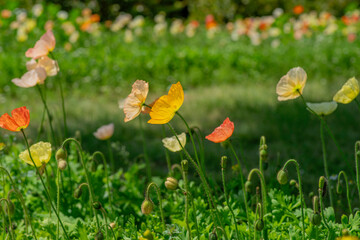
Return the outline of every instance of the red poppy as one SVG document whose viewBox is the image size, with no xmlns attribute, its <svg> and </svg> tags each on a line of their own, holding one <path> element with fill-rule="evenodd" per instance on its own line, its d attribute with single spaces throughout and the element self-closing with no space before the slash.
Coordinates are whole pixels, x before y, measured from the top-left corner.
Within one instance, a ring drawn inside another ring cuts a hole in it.
<svg viewBox="0 0 360 240">
<path fill-rule="evenodd" d="M 294 14 L 298 15 L 304 12 L 304 7 L 302 5 L 298 5 L 294 7 L 293 10 Z"/>
<path fill-rule="evenodd" d="M 226 118 L 222 124 L 218 127 L 209 135 L 205 137 L 206 139 L 215 143 L 218 143 L 223 142 L 229 138 L 233 134 L 234 128 L 234 123 L 229 120 L 231 119 L 227 118 Z"/>
<path fill-rule="evenodd" d="M 7 113 L 3 114 L 0 118 L 0 127 L 6 129 L 10 131 L 17 132 L 28 127 L 30 121 L 30 117 L 29 110 L 24 106 L 19 108 L 14 109 L 11 113 L 12 117 Z"/>
</svg>

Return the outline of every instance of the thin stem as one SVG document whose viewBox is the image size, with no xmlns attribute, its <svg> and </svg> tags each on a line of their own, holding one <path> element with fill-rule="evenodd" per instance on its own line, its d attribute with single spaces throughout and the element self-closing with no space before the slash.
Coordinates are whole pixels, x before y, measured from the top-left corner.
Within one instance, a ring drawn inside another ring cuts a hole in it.
<svg viewBox="0 0 360 240">
<path fill-rule="evenodd" d="M 322 177 L 324 176 L 320 177 L 319 182 L 319 190 L 318 188 L 319 194 L 319 198 L 321 214 L 323 220 L 326 227 L 329 233 L 330 230 L 330 227 L 327 222 L 324 214 L 324 210 L 323 197 L 323 186 L 320 186 L 320 182 L 324 181 L 324 177 Z"/>
<path fill-rule="evenodd" d="M 107 168 L 108 168 L 107 165 L 105 157 L 103 153 L 99 151 L 97 151 L 93 153 L 92 158 L 93 160 L 97 154 L 98 155 L 102 158 L 104 167 L 104 171 L 105 175 L 107 188 L 109 196 L 109 204 L 111 209 L 113 210 L 112 199 L 112 194 L 109 182 L 109 180 Z"/>
<path fill-rule="evenodd" d="M 48 117 L 50 129 L 54 145 L 58 145 L 57 144 L 56 140 L 55 135 L 52 124 L 52 118 L 46 102 L 46 99 L 45 99 L 40 86 L 38 85 L 36 85 L 38 90 L 41 97 L 41 99 L 46 110 Z"/>
<path fill-rule="evenodd" d="M 9 230 L 11 239 L 15 240 L 15 239 L 12 226 L 11 216 L 10 209 L 10 205 L 9 201 L 5 198 L 1 198 L 3 199 L 0 199 L 0 204 L 1 206 L 1 202 L 4 201 L 6 203 L 7 207 L 7 212 L 9 223 Z"/>
<path fill-rule="evenodd" d="M 193 129 L 198 131 L 198 134 L 195 130 L 194 132 L 199 143 L 200 160 L 201 166 L 203 171 L 205 172 L 205 160 L 204 143 L 203 136 L 201 131 L 199 127 L 193 127 Z"/>
<path fill-rule="evenodd" d="M 237 161 L 240 173 L 239 172 L 240 177 L 240 181 L 243 192 L 244 201 L 245 207 L 247 218 L 248 223 L 250 223 L 249 218 L 249 213 L 247 199 L 247 194 L 245 190 L 244 180 L 242 168 L 240 161 L 235 151 L 231 142 L 229 141 L 228 140 L 230 148 L 233 154 Z"/>
<path fill-rule="evenodd" d="M 37 135 L 36 141 L 37 143 L 40 139 L 40 136 L 43 130 L 43 125 L 45 117 L 46 111 L 45 106 L 43 111 L 41 120 Z"/>
<path fill-rule="evenodd" d="M 267 198 L 266 185 L 264 177 L 260 170 L 255 168 L 250 171 L 248 175 L 248 181 L 251 181 L 252 175 L 255 174 L 259 177 L 261 186 L 261 192 L 262 206 L 262 215 L 265 215 L 267 212 Z"/>
<path fill-rule="evenodd" d="M 183 168 L 182 170 L 184 183 L 185 191 L 185 221 L 190 240 L 192 239 L 191 229 L 189 225 L 188 210 L 189 212 L 189 200 L 188 191 L 189 193 L 188 185 L 188 181 L 187 176 L 188 172 L 187 170 Z"/>
<path fill-rule="evenodd" d="M 108 227 L 107 216 L 105 209 L 103 208 L 100 209 L 100 210 L 102 213 L 103 217 L 105 220 L 105 227 L 106 225 L 105 230 L 105 239 L 109 238 L 108 237 L 108 229 L 107 225 Z"/>
<path fill-rule="evenodd" d="M 69 240 L 69 238 L 64 226 L 60 218 L 59 214 L 55 208 L 53 204 L 49 193 L 40 173 L 38 168 L 37 168 L 35 163 L 32 157 L 29 144 L 27 138 L 23 129 L 21 129 L 21 131 L 23 135 L 26 145 L 28 150 L 29 156 L 33 164 L 40 179 L 44 189 L 47 197 L 50 203 L 52 209 L 54 210 L 58 220 L 59 220 L 64 233 L 67 239 Z"/>
<path fill-rule="evenodd" d="M 297 176 L 298 176 L 299 188 L 300 199 L 302 220 L 302 239 L 305 239 L 305 227 L 304 206 L 304 202 L 302 188 L 301 178 L 300 173 L 299 166 L 298 162 L 294 159 L 290 159 L 284 164 L 283 169 L 284 170 L 285 170 L 288 164 L 292 163 L 296 166 Z"/>
<path fill-rule="evenodd" d="M 166 228 L 164 217 L 162 206 L 162 200 L 161 196 L 160 189 L 155 183 L 151 182 L 148 186 L 146 192 L 146 199 L 149 199 L 149 195 L 150 193 L 151 187 L 155 188 L 159 203 L 160 212 L 161 218 L 163 224 L 163 228 L 164 232 Z"/>
<path fill-rule="evenodd" d="M 148 181 L 151 181 L 151 177 L 152 177 L 150 165 L 149 156 L 148 158 L 146 143 L 144 131 L 142 123 L 142 120 L 140 116 L 139 120 L 140 126 L 140 130 L 142 138 L 143 151 L 145 160 L 146 168 L 147 177 Z"/>
<path fill-rule="evenodd" d="M 49 193 L 50 192 L 51 192 L 50 184 L 50 180 L 49 175 L 46 167 L 44 170 L 46 177 L 46 181 Z M 50 218 L 52 213 L 51 211 L 51 207 L 49 202 L 49 212 Z M 49 165 L 51 166 L 50 163 Z"/>
<path fill-rule="evenodd" d="M 256 225 L 258 215 L 261 220 L 263 218 L 262 211 L 263 211 L 262 208 L 261 203 L 257 203 L 255 213 L 254 228 L 254 240 L 257 240 L 257 233 L 256 235 L 257 230 Z"/>
<path fill-rule="evenodd" d="M 169 173 L 169 174 L 171 177 L 173 173 L 172 168 L 170 156 L 168 151 L 167 148 L 164 148 L 166 160 Z M 163 124 L 162 126 L 162 130 L 163 138 L 165 138 L 166 137 L 165 128 Z"/>
<path fill-rule="evenodd" d="M 321 121 L 320 130 L 320 135 L 322 144 L 323 160 L 324 164 L 325 176 L 328 180 L 329 178 L 329 174 L 327 161 L 326 148 L 324 136 L 323 127 L 324 126 L 323 123 L 325 121 Z M 329 185 L 329 191 L 330 203 L 333 208 L 334 208 L 333 199 L 332 190 L 332 186 L 329 181 L 328 183 Z"/>
<path fill-rule="evenodd" d="M 112 170 L 112 172 L 116 172 L 115 167 L 115 163 L 114 159 L 113 152 L 111 145 L 111 142 L 109 138 L 107 141 L 107 144 L 109 153 L 111 166 Z"/>
<path fill-rule="evenodd" d="M 356 98 L 354 99 L 356 103 L 359 110 L 360 110 L 360 103 Z"/>
<path fill-rule="evenodd" d="M 233 218 L 234 223 L 237 237 L 238 240 L 240 240 L 240 237 L 237 224 L 235 213 L 233 211 L 231 206 L 229 202 L 227 190 L 226 186 L 225 177 L 225 169 L 222 165 L 221 170 L 222 174 L 222 178 L 224 193 L 225 198 L 226 202 L 227 205 L 230 211 Z"/>
<path fill-rule="evenodd" d="M 94 202 L 92 185 L 91 184 L 89 175 L 88 170 L 86 167 L 86 165 L 83 158 L 83 153 L 81 145 L 76 139 L 72 138 L 67 138 L 62 144 L 62 148 L 66 149 L 65 148 L 65 145 L 71 141 L 75 143 L 77 147 L 79 158 L 85 172 L 86 183 L 88 184 L 89 190 L 90 195 L 89 193 L 91 203 L 93 203 Z M 98 217 L 94 208 L 92 206 L 92 210 L 94 215 L 96 219 L 98 229 L 100 232 L 100 226 L 99 222 Z"/>
<path fill-rule="evenodd" d="M 360 199 L 360 177 L 359 170 L 360 172 L 359 168 L 360 152 L 360 141 L 357 141 L 355 144 L 355 156 L 356 172 L 356 180 L 357 186 L 359 197 Z"/>
<path fill-rule="evenodd" d="M 338 195 L 340 193 L 339 189 L 340 191 L 340 183 L 341 177 L 342 175 L 345 181 L 346 191 L 346 193 L 347 201 L 349 210 L 349 214 L 353 213 L 352 212 L 351 203 L 350 201 L 348 180 L 346 173 L 344 171 L 340 171 L 339 175 L 338 176 L 337 191 Z"/>
<path fill-rule="evenodd" d="M 198 225 L 198 223 L 196 215 L 196 206 L 195 206 L 193 197 L 191 193 L 189 192 L 188 192 L 192 207 L 193 207 L 193 216 L 196 230 L 198 239 L 200 239 L 200 233 Z"/>
<path fill-rule="evenodd" d="M 18 198 L 19 199 L 21 204 L 24 211 L 25 217 L 29 223 L 32 231 L 32 234 L 35 240 L 37 240 L 36 234 L 35 233 L 35 229 L 34 229 L 31 221 L 31 217 L 25 204 L 25 202 L 21 193 L 18 191 L 14 181 L 13 180 L 9 172 L 4 168 L 0 166 L 0 170 L 4 172 L 7 175 L 14 190 L 17 194 Z"/>
<path fill-rule="evenodd" d="M 56 181 L 57 187 L 57 211 L 60 212 L 60 170 L 58 166 L 57 168 L 57 177 Z M 57 226 L 57 231 L 56 238 L 57 240 L 59 239 L 60 231 L 60 224 L 58 219 Z"/>
</svg>

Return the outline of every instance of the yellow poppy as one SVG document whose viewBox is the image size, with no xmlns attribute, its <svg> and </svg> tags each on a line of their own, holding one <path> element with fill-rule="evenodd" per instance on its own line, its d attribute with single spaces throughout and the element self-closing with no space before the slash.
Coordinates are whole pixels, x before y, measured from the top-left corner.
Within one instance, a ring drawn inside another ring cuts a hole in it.
<svg viewBox="0 0 360 240">
<path fill-rule="evenodd" d="M 0 151 L 4 149 L 6 145 L 4 144 L 6 143 L 0 142 Z"/>
<path fill-rule="evenodd" d="M 341 236 L 343 237 L 339 237 L 335 240 L 359 240 L 359 238 L 355 236 Z"/>
<path fill-rule="evenodd" d="M 313 103 L 306 103 L 307 107 L 316 113 L 317 115 L 322 116 L 328 115 L 335 111 L 337 108 L 337 103 L 334 101 L 330 101 L 332 102 Z"/>
<path fill-rule="evenodd" d="M 36 166 L 36 167 L 40 167 L 48 163 L 51 158 L 51 144 L 47 142 L 44 142 L 40 141 L 30 147 L 30 150 L 32 158 L 33 159 Z M 28 149 L 19 154 L 19 158 L 30 165 L 34 165 L 30 158 Z"/>
<path fill-rule="evenodd" d="M 359 84 L 358 80 L 354 77 L 350 79 L 349 79 L 335 95 L 333 98 L 333 100 L 339 103 L 346 104 L 347 104 L 354 100 L 359 94 Z"/>
<path fill-rule="evenodd" d="M 149 114 L 151 118 L 148 122 L 148 123 L 153 124 L 165 124 L 169 122 L 174 116 L 183 103 L 184 99 L 184 94 L 182 86 L 179 81 L 178 83 L 172 85 L 167 95 L 162 96 L 156 101 Z"/>
<path fill-rule="evenodd" d="M 306 83 L 307 77 L 307 75 L 305 71 L 300 67 L 290 69 L 287 74 L 282 77 L 279 81 L 276 87 L 276 92 L 278 95 L 278 99 L 279 101 L 283 101 L 298 98 L 302 93 Z"/>
<path fill-rule="evenodd" d="M 176 136 L 178 137 L 176 138 L 175 136 L 162 139 L 163 145 L 169 150 L 173 152 L 177 152 L 182 150 L 182 147 L 185 147 L 186 143 L 186 133 L 182 133 Z M 178 138 L 181 144 L 181 147 L 180 145 L 177 139 L 177 138 Z"/>
</svg>

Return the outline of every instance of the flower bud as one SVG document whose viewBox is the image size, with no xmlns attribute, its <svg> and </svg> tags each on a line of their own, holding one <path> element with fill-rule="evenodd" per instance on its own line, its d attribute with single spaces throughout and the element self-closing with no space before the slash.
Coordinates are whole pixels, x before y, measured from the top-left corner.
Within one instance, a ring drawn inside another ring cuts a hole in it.
<svg viewBox="0 0 360 240">
<path fill-rule="evenodd" d="M 288 181 L 288 174 L 286 170 L 281 169 L 278 173 L 277 175 L 277 179 L 280 184 L 283 185 L 287 183 Z"/>
<path fill-rule="evenodd" d="M 113 222 L 108 225 L 113 229 L 115 229 L 116 225 L 115 222 Z"/>
<path fill-rule="evenodd" d="M 75 199 L 79 199 L 81 197 L 82 193 L 82 190 L 79 186 L 79 188 L 75 189 L 74 193 L 74 197 Z"/>
<path fill-rule="evenodd" d="M 261 161 L 266 161 L 268 156 L 267 150 L 263 149 L 261 150 L 260 151 L 260 158 L 263 160 Z"/>
<path fill-rule="evenodd" d="M 213 232 L 209 234 L 209 240 L 217 240 L 218 239 L 217 236 L 216 232 Z"/>
<path fill-rule="evenodd" d="M 322 197 L 325 197 L 327 190 L 327 181 L 325 177 L 323 176 L 321 176 L 319 180 L 319 193 L 321 193 Z"/>
<path fill-rule="evenodd" d="M 153 235 L 151 231 L 147 229 L 143 234 L 144 238 L 148 240 L 153 240 L 154 239 Z"/>
<path fill-rule="evenodd" d="M 227 160 L 227 156 L 222 156 L 221 159 L 221 168 L 225 169 L 226 167 Z"/>
<path fill-rule="evenodd" d="M 345 225 L 349 224 L 349 220 L 347 216 L 344 214 L 341 216 L 341 222 L 344 226 Z"/>
<path fill-rule="evenodd" d="M 264 223 L 263 219 L 258 219 L 255 224 L 256 230 L 258 231 L 262 231 L 264 227 Z"/>
<path fill-rule="evenodd" d="M 102 207 L 101 203 L 99 201 L 95 201 L 94 203 L 93 201 L 93 206 L 96 210 L 100 210 Z"/>
<path fill-rule="evenodd" d="M 67 166 L 67 162 L 65 160 L 61 159 L 58 161 L 58 167 L 61 171 L 65 170 Z"/>
<path fill-rule="evenodd" d="M 171 177 L 168 177 L 165 182 L 165 187 L 169 190 L 176 190 L 178 187 L 178 182 L 175 178 Z"/>
<path fill-rule="evenodd" d="M 250 193 L 251 191 L 252 186 L 252 182 L 248 180 L 248 181 L 245 182 L 245 191 Z"/>
<path fill-rule="evenodd" d="M 312 224 L 316 226 L 320 225 L 321 221 L 321 217 L 319 213 L 314 213 L 311 217 L 310 221 L 311 221 Z"/>
<path fill-rule="evenodd" d="M 349 230 L 347 229 L 342 229 L 342 236 L 349 236 L 350 234 Z"/>
<path fill-rule="evenodd" d="M 56 160 L 59 161 L 61 159 L 65 160 L 66 158 L 67 160 L 67 155 L 65 150 L 63 148 L 59 148 L 56 153 L 55 156 Z"/>
<path fill-rule="evenodd" d="M 293 186 L 297 188 L 299 187 L 297 181 L 295 179 L 291 179 L 289 183 L 291 187 L 292 186 Z"/>
<path fill-rule="evenodd" d="M 152 199 L 145 199 L 142 204 L 141 206 L 141 210 L 143 214 L 147 215 L 151 213 L 154 207 L 154 203 L 150 200 Z"/>
<path fill-rule="evenodd" d="M 182 160 L 181 162 L 181 166 L 183 171 L 186 172 L 188 171 L 188 161 L 186 160 Z"/>
<path fill-rule="evenodd" d="M 314 201 L 312 201 L 313 205 L 313 212 L 315 213 L 319 213 L 320 210 L 319 205 L 319 198 L 318 196 L 314 196 L 312 200 Z"/>
<path fill-rule="evenodd" d="M 95 239 L 96 240 L 104 240 L 104 236 L 102 232 L 100 231 L 96 234 Z"/>
</svg>

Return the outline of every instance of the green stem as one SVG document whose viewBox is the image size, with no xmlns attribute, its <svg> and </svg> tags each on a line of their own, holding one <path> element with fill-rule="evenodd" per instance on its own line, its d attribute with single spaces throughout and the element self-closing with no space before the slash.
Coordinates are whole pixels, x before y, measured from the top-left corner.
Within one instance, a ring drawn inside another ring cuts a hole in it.
<svg viewBox="0 0 360 240">
<path fill-rule="evenodd" d="M 257 240 L 257 233 L 256 235 L 257 230 L 256 225 L 258 215 L 260 219 L 263 219 L 262 210 L 263 212 L 262 208 L 261 203 L 257 203 L 255 213 L 254 228 L 254 240 Z"/>
<path fill-rule="evenodd" d="M 100 210 L 102 213 L 103 217 L 105 220 L 105 239 L 109 238 L 108 237 L 108 227 L 107 216 L 106 212 L 104 208 L 101 208 Z"/>
<path fill-rule="evenodd" d="M 320 176 L 319 182 L 319 198 L 321 213 L 322 218 L 326 227 L 329 233 L 330 231 L 330 227 L 327 222 L 324 214 L 324 210 L 323 197 L 323 184 L 320 184 L 322 182 L 324 183 L 325 182 L 325 178 L 322 176 L 321 178 Z"/>
<path fill-rule="evenodd" d="M 140 126 L 141 137 L 142 135 L 143 151 L 146 165 L 146 169 L 147 177 L 148 181 L 151 181 L 152 174 L 151 173 L 150 163 L 149 158 L 147 152 L 146 141 L 144 131 L 142 124 L 142 120 L 140 116 L 139 120 Z"/>
<path fill-rule="evenodd" d="M 240 173 L 239 172 L 240 177 L 240 181 L 243 192 L 244 202 L 247 218 L 248 223 L 250 223 L 249 214 L 247 199 L 247 194 L 245 190 L 244 180 L 242 168 L 240 161 L 233 147 L 233 146 L 230 141 L 228 141 L 230 148 L 237 161 Z"/>
<path fill-rule="evenodd" d="M 55 135 L 52 124 L 52 118 L 46 102 L 46 99 L 45 99 L 40 86 L 38 85 L 36 85 L 39 92 L 40 96 L 48 116 L 49 124 L 52 137 L 54 145 L 58 145 L 57 144 L 56 140 Z"/>
<path fill-rule="evenodd" d="M 111 142 L 109 138 L 107 141 L 107 143 L 109 154 L 110 160 L 112 171 L 112 172 L 116 172 L 115 165 L 115 163 L 113 155 L 113 151 L 111 146 Z"/>
<path fill-rule="evenodd" d="M 67 240 L 68 239 L 69 240 L 69 238 L 64 226 L 59 215 L 59 214 L 55 208 L 53 204 L 49 193 L 40 173 L 38 168 L 37 168 L 35 163 L 32 157 L 29 144 L 27 138 L 23 129 L 21 129 L 21 131 L 23 135 L 26 145 L 28 150 L 29 156 L 33 164 L 40 179 L 44 189 L 47 197 L 50 203 L 51 207 L 54 211 L 60 223 Z"/>
<path fill-rule="evenodd" d="M 346 173 L 344 171 L 340 171 L 339 176 L 338 174 L 337 190 L 338 195 L 340 193 L 339 189 L 340 191 L 340 183 L 341 177 L 342 175 L 345 181 L 346 189 L 347 204 L 348 202 L 349 214 L 353 213 L 352 212 L 351 204 L 350 200 L 349 191 L 348 179 Z"/>
<path fill-rule="evenodd" d="M 267 212 L 267 198 L 266 185 L 264 177 L 260 170 L 255 168 L 256 169 L 253 169 L 249 172 L 247 180 L 250 181 L 251 181 L 252 175 L 255 174 L 259 177 L 261 186 L 262 210 L 262 216 L 266 214 Z"/>
<path fill-rule="evenodd" d="M 170 156 L 168 150 L 165 148 L 164 148 L 166 160 L 169 173 L 170 176 L 174 175 L 173 174 Z M 164 125 L 162 125 L 162 128 L 163 138 L 167 137 L 166 136 L 165 129 Z"/>
<path fill-rule="evenodd" d="M 305 225 L 304 208 L 304 202 L 302 188 L 301 178 L 300 173 L 299 166 L 298 162 L 294 159 L 289 159 L 284 165 L 282 169 L 285 170 L 288 164 L 293 163 L 296 167 L 297 174 L 298 178 L 299 186 L 300 202 L 301 206 L 302 224 L 302 239 L 305 239 Z"/>
<path fill-rule="evenodd" d="M 360 110 L 360 103 L 356 98 L 354 99 L 356 103 L 359 110 Z"/>
<path fill-rule="evenodd" d="M 325 176 L 328 180 L 329 178 L 329 174 L 327 160 L 326 148 L 324 136 L 323 125 L 324 127 L 323 122 L 325 121 L 321 121 L 320 130 L 320 135 L 322 144 L 323 158 L 325 172 Z M 333 196 L 332 191 L 332 184 L 329 183 L 331 182 L 328 182 L 329 186 L 329 191 L 330 203 L 333 208 L 334 208 Z"/>
<path fill-rule="evenodd" d="M 108 172 L 107 169 L 107 165 L 105 157 L 103 153 L 99 151 L 97 151 L 93 153 L 92 158 L 93 160 L 97 154 L 98 155 L 102 158 L 102 159 L 104 167 L 104 171 L 105 175 L 107 188 L 109 196 L 109 204 L 111 209 L 113 210 L 112 199 L 112 194 L 109 182 Z"/>
<path fill-rule="evenodd" d="M 57 168 L 57 178 L 56 182 L 57 186 L 57 211 L 60 212 L 60 170 L 58 166 Z M 58 220 L 57 225 L 57 233 L 56 238 L 57 240 L 59 239 L 60 231 L 60 224 Z"/>
<path fill-rule="evenodd" d="M 0 205 L 3 200 L 5 202 L 7 206 L 7 211 L 8 209 L 7 213 L 9 222 L 9 231 L 11 239 L 15 240 L 14 234 L 12 226 L 11 216 L 10 209 L 10 205 L 9 201 L 5 198 L 1 198 L 3 199 L 0 199 Z"/>
<path fill-rule="evenodd" d="M 13 180 L 9 172 L 4 168 L 0 166 L 0 170 L 4 172 L 8 177 L 13 188 L 16 193 L 24 211 L 25 217 L 29 223 L 32 231 L 32 234 L 35 240 L 37 240 L 36 233 L 35 235 L 35 230 L 32 224 L 30 214 L 29 216 L 28 210 L 25 204 L 25 201 L 21 193 L 18 191 L 14 181 Z"/>
<path fill-rule="evenodd" d="M 226 202 L 227 205 L 230 211 L 233 218 L 234 223 L 237 237 L 238 240 L 240 240 L 240 237 L 238 229 L 238 225 L 236 219 L 235 213 L 233 211 L 231 206 L 229 202 L 227 190 L 226 186 L 225 177 L 225 169 L 223 164 L 221 164 L 222 180 L 223 184 L 224 194 Z"/>
<path fill-rule="evenodd" d="M 67 138 L 62 144 L 62 148 L 65 149 L 65 145 L 71 141 L 75 143 L 77 147 L 79 158 L 85 172 L 86 183 L 88 184 L 89 189 L 89 193 L 91 204 L 91 206 L 94 201 L 93 194 L 93 189 L 91 184 L 89 175 L 88 170 L 86 167 L 86 165 L 83 158 L 83 151 L 81 145 L 76 139 L 72 138 Z M 92 210 L 94 215 L 96 219 L 98 229 L 100 232 L 100 226 L 99 222 L 98 217 L 94 208 L 92 206 Z"/>
<path fill-rule="evenodd" d="M 185 191 L 185 221 L 190 240 L 192 239 L 191 229 L 189 225 L 188 210 L 189 212 L 189 200 L 188 191 L 189 193 L 188 185 L 188 181 L 187 176 L 188 172 L 187 170 L 183 168 L 182 170 L 184 183 Z"/>
<path fill-rule="evenodd" d="M 166 227 L 164 217 L 162 206 L 162 200 L 161 196 L 160 189 L 155 183 L 151 182 L 148 186 L 146 192 L 146 197 L 144 198 L 149 199 L 150 199 L 149 196 L 151 188 L 151 187 L 155 188 L 159 203 L 160 212 L 161 218 L 163 225 L 163 231 L 165 231 Z"/>
<path fill-rule="evenodd" d="M 37 143 L 40 139 L 40 137 L 43 130 L 43 125 L 45 117 L 46 111 L 45 106 L 42 114 L 41 122 L 39 127 L 37 136 L 36 141 Z"/>
<path fill-rule="evenodd" d="M 49 193 L 51 192 L 50 184 L 50 180 L 49 175 L 46 167 L 44 170 L 46 177 L 46 181 Z M 51 211 L 51 207 L 49 202 L 49 212 L 50 218 L 52 213 Z M 49 165 L 51 166 L 50 163 Z"/>
<path fill-rule="evenodd" d="M 360 199 L 360 177 L 359 170 L 360 172 L 359 168 L 360 152 L 360 141 L 357 141 L 355 144 L 355 156 L 356 172 L 356 181 L 359 197 Z"/>
<path fill-rule="evenodd" d="M 199 143 L 200 160 L 201 166 L 203 171 L 206 173 L 205 170 L 205 155 L 204 146 L 204 142 L 203 138 L 204 138 L 201 131 L 199 127 L 193 127 L 193 129 L 198 131 L 200 133 L 198 134 L 195 130 L 194 132 Z"/>
</svg>

